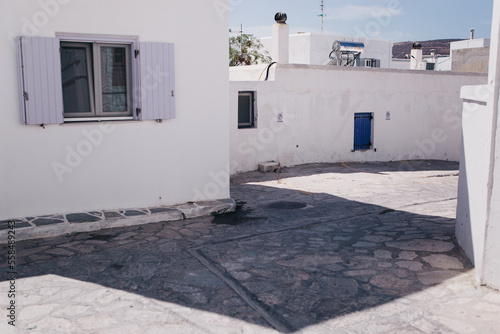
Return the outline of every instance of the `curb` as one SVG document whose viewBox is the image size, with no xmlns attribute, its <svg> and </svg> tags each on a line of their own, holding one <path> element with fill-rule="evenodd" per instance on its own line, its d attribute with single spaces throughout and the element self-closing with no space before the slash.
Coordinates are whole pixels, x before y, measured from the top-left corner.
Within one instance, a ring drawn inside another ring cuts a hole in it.
<svg viewBox="0 0 500 334">
<path fill-rule="evenodd" d="M 38 217 L 29 217 L 17 219 L 6 220 L 0 222 L 0 244 L 6 244 L 8 241 L 9 226 L 15 221 L 15 235 L 16 241 L 60 236 L 65 234 L 96 231 L 118 227 L 132 226 L 152 223 L 178 221 L 186 219 L 216 215 L 235 211 L 236 205 L 235 201 L 231 199 L 222 199 L 213 201 L 191 202 L 179 205 L 157 207 L 142 209 L 118 210 L 114 211 L 108 210 L 85 213 L 77 213 L 61 215 L 54 215 Z"/>
</svg>

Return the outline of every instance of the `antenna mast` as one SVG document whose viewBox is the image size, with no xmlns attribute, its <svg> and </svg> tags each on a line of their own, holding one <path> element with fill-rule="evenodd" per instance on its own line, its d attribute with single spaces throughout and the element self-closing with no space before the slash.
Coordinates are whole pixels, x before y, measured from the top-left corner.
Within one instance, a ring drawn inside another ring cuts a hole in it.
<svg viewBox="0 0 500 334">
<path fill-rule="evenodd" d="M 323 34 L 324 18 L 325 14 L 324 13 L 324 0 L 321 0 L 321 14 L 317 15 L 321 17 L 321 33 Z"/>
</svg>

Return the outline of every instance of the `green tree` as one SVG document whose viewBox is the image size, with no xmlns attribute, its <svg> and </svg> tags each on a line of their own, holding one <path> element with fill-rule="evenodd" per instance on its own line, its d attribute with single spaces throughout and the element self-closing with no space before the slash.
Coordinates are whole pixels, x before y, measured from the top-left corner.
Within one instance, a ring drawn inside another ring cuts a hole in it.
<svg viewBox="0 0 500 334">
<path fill-rule="evenodd" d="M 229 38 L 229 66 L 235 66 L 254 65 L 260 63 L 270 63 L 272 59 L 267 51 L 259 51 L 263 46 L 258 38 L 255 37 L 251 34 L 241 34 L 237 36 L 233 36 Z"/>
</svg>

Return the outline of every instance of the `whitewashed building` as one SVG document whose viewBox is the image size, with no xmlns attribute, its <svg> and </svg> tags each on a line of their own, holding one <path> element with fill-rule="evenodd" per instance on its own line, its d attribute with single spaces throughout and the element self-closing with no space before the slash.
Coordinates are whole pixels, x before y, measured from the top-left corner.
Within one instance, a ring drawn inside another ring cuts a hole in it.
<svg viewBox="0 0 500 334">
<path fill-rule="evenodd" d="M 291 34 L 289 37 L 289 62 L 295 64 L 322 65 L 326 63 L 332 50 L 332 46 L 335 41 L 347 41 L 360 42 L 364 44 L 364 49 L 361 58 L 360 66 L 365 67 L 374 67 L 389 68 L 391 63 L 393 43 L 390 41 L 347 36 L 330 34 L 302 33 L 297 34 Z M 274 51 L 273 41 L 274 37 L 259 38 L 265 50 L 272 54 Z M 366 66 L 368 60 L 370 65 Z"/>
<path fill-rule="evenodd" d="M 292 60 L 292 53 L 288 55 L 288 37 L 286 24 L 276 23 L 274 28 L 278 63 L 270 66 L 261 65 L 230 68 L 230 152 L 232 173 L 257 169 L 259 162 L 278 161 L 283 167 L 307 163 L 360 161 L 391 161 L 425 159 L 436 159 L 456 161 L 460 160 L 460 152 L 462 105 L 460 98 L 460 90 L 463 85 L 486 83 L 486 75 L 431 71 L 418 71 L 323 65 L 289 64 Z"/>
<path fill-rule="evenodd" d="M 451 59 L 450 66 L 450 70 L 458 72 L 470 72 L 487 73 L 488 71 L 490 48 L 490 39 L 473 39 L 473 33 L 471 33 L 471 39 L 462 41 L 452 42 L 450 45 L 450 53 Z"/>
<path fill-rule="evenodd" d="M 227 45 L 228 10 L 227 1 L 195 1 L 65 0 L 0 1 L 0 48 L 2 52 L 0 94 L 2 103 L 3 119 L 0 125 L 2 140 L 0 151 L 0 219 L 49 214 L 176 204 L 200 200 L 229 198 L 228 174 L 213 178 L 212 171 L 226 171 L 229 159 Z M 210 39 L 200 38 L 200 27 L 209 35 Z M 199 61 L 199 50 L 203 50 L 203 62 Z"/>
</svg>

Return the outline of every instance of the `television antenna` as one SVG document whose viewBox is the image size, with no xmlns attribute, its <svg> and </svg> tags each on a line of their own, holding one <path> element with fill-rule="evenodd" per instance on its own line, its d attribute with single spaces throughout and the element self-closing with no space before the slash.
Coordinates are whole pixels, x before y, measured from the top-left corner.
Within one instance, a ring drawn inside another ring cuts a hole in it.
<svg viewBox="0 0 500 334">
<path fill-rule="evenodd" d="M 324 0 L 321 0 L 321 14 L 317 15 L 320 17 L 321 17 L 321 32 L 323 35 L 324 23 L 324 18 L 326 14 L 324 14 Z"/>
</svg>

